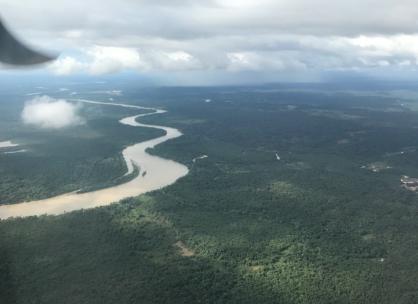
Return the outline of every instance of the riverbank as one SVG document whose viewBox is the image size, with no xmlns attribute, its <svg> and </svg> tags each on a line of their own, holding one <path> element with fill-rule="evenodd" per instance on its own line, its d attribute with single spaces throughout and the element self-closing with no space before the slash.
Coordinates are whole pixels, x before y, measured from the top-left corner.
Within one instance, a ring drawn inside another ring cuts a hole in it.
<svg viewBox="0 0 418 304">
<path fill-rule="evenodd" d="M 131 116 L 124 118 L 119 121 L 122 124 L 134 127 L 142 127 L 159 129 L 165 131 L 165 135 L 129 146 L 122 151 L 128 170 L 127 174 L 133 171 L 133 164 L 140 166 L 142 173 L 146 171 L 146 174 L 140 174 L 129 182 L 115 186 L 95 191 L 83 193 L 73 192 L 45 199 L 8 205 L 4 205 L 0 206 L 0 219 L 5 219 L 13 217 L 22 217 L 42 215 L 46 214 L 51 215 L 57 215 L 77 210 L 93 208 L 108 205 L 129 197 L 137 196 L 144 193 L 162 188 L 171 184 L 188 173 L 188 167 L 173 161 L 148 154 L 146 150 L 152 148 L 166 141 L 182 136 L 182 133 L 177 129 L 163 126 L 143 124 L 137 121 L 138 118 L 153 115 L 164 114 L 166 111 L 153 108 L 148 108 L 132 105 L 100 102 L 80 99 L 77 102 L 109 106 L 114 106 L 153 111 L 154 112 Z"/>
</svg>

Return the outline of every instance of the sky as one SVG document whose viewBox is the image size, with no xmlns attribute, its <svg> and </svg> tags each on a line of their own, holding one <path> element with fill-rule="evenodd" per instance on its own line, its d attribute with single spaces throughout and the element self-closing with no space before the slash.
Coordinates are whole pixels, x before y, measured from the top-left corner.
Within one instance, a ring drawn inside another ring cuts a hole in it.
<svg viewBox="0 0 418 304">
<path fill-rule="evenodd" d="M 129 72 L 142 77 L 148 77 L 172 84 L 205 84 L 271 82 L 303 82 L 369 78 L 399 80 L 416 78 L 418 59 L 418 6 L 415 0 L 353 0 L 349 1 L 333 0 L 108 0 L 0 0 L 0 10 L 3 21 L 22 40 L 28 44 L 59 55 L 58 59 L 50 65 L 38 67 L 38 70 L 55 77 L 67 77 L 77 75 L 102 76 Z M 9 72 L 3 67 L 1 74 Z"/>
</svg>

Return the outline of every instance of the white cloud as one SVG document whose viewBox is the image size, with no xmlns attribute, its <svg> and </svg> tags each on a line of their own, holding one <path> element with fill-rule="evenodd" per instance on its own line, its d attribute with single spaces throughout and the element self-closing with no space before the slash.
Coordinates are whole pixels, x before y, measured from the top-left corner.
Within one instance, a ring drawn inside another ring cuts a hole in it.
<svg viewBox="0 0 418 304">
<path fill-rule="evenodd" d="M 220 72 L 237 76 L 239 71 L 264 72 L 275 72 L 284 75 L 288 72 L 312 73 L 336 70 L 356 70 L 367 71 L 397 69 L 413 71 L 417 68 L 418 54 L 418 32 L 417 28 L 418 8 L 415 0 L 354 0 L 350 1 L 308 0 L 108 0 L 104 6 L 100 0 L 61 0 L 59 7 L 51 0 L 45 0 L 42 5 L 32 0 L 0 0 L 2 7 L 2 17 L 19 36 L 44 49 L 60 49 L 65 55 L 49 68 L 57 75 L 66 75 L 79 72 L 97 75 L 132 70 L 152 75 L 167 72 L 168 77 L 174 72 L 188 73 L 192 77 L 197 72 Z"/>
<path fill-rule="evenodd" d="M 176 71 L 202 69 L 203 67 L 200 61 L 188 52 L 183 51 L 163 52 L 160 51 L 156 52 L 154 51 L 149 53 L 147 57 L 150 62 L 150 68 L 156 70 L 165 70 Z"/>
<path fill-rule="evenodd" d="M 67 56 L 60 58 L 49 66 L 50 70 L 57 75 L 66 75 L 83 72 L 94 75 L 110 74 L 126 70 L 143 71 L 158 70 L 178 71 L 203 69 L 204 67 L 199 60 L 189 53 L 184 51 L 168 51 L 150 50 L 144 51 L 142 56 L 136 49 L 131 48 L 95 46 L 90 48 L 82 49 L 78 57 L 83 59 L 77 59 L 73 57 Z"/>
<path fill-rule="evenodd" d="M 59 129 L 71 126 L 83 124 L 83 120 L 78 113 L 80 106 L 76 104 L 74 104 L 62 99 L 55 99 L 48 96 L 42 96 L 40 97 L 36 97 L 26 103 L 21 115 L 22 119 L 25 124 L 35 126 L 40 128 Z"/>
<path fill-rule="evenodd" d="M 69 31 L 65 31 L 63 34 L 64 37 L 70 39 L 75 39 L 82 38 L 83 34 L 84 33 L 80 30 L 67 30 Z"/>
<path fill-rule="evenodd" d="M 341 71 L 396 68 L 407 70 L 413 70 L 417 68 L 418 56 L 418 35 L 392 35 L 382 36 L 364 35 L 353 37 L 336 36 L 276 35 L 266 34 L 248 37 L 221 37 L 206 39 L 201 39 L 197 42 L 188 40 L 175 42 L 169 41 L 160 49 L 161 42 L 148 43 L 139 50 L 132 48 L 97 46 L 81 49 L 77 59 L 67 56 L 52 65 L 51 70 L 59 75 L 65 75 L 80 72 L 96 75 L 107 74 L 127 70 L 143 72 L 160 72 L 217 71 L 238 73 L 247 71 L 256 72 L 274 72 L 278 73 L 291 72 L 302 73 L 312 71 Z"/>
<path fill-rule="evenodd" d="M 138 51 L 134 49 L 130 48 L 114 47 L 96 46 L 92 48 L 87 50 L 87 54 L 92 60 L 88 66 L 88 70 L 90 73 L 95 75 L 100 74 L 114 73 L 126 69 L 138 69 L 145 68 L 145 66 Z"/>
<path fill-rule="evenodd" d="M 254 71 L 262 69 L 260 59 L 257 55 L 257 54 L 245 52 L 237 52 L 235 53 L 231 53 L 227 54 L 227 56 L 230 62 L 228 66 L 228 69 L 232 71 L 239 71 L 252 70 Z"/>
<path fill-rule="evenodd" d="M 54 74 L 59 75 L 67 75 L 75 73 L 82 71 L 85 67 L 85 64 L 82 63 L 78 61 L 74 58 L 68 56 L 64 56 L 66 57 L 59 58 L 50 65 L 49 68 Z"/>
<path fill-rule="evenodd" d="M 126 70 L 136 70 L 145 69 L 146 67 L 142 60 L 138 51 L 131 48 L 114 47 L 98 46 L 83 49 L 81 49 L 79 56 L 83 60 L 68 56 L 60 58 L 50 65 L 49 68 L 55 75 L 66 75 L 76 73 L 85 72 L 93 75 L 97 75 L 114 73 Z"/>
<path fill-rule="evenodd" d="M 297 70 L 301 71 L 306 69 L 306 65 L 298 59 L 292 57 L 285 53 L 281 54 L 276 52 L 238 52 L 227 54 L 229 62 L 227 65 L 227 70 L 236 72 L 239 71 L 297 71 Z"/>
</svg>

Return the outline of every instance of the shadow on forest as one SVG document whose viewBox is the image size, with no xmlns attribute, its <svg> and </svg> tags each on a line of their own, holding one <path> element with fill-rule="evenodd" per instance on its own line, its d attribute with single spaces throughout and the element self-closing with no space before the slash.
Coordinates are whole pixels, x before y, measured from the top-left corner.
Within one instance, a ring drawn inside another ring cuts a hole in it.
<svg viewBox="0 0 418 304">
<path fill-rule="evenodd" d="M 16 287 L 14 281 L 13 273 L 12 268 L 13 268 L 12 259 L 10 258 L 10 254 L 6 249 L 2 248 L 0 251 L 0 303 L 14 304 L 17 303 L 16 292 Z"/>
</svg>

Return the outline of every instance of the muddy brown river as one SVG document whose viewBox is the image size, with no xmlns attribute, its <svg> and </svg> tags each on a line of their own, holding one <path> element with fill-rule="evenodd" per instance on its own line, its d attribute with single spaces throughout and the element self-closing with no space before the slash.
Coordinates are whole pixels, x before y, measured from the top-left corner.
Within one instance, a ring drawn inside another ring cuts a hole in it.
<svg viewBox="0 0 418 304">
<path fill-rule="evenodd" d="M 182 133 L 177 129 L 163 126 L 144 124 L 138 121 L 139 118 L 151 115 L 160 115 L 166 111 L 157 109 L 125 104 L 109 103 L 78 99 L 78 102 L 93 104 L 100 106 L 111 106 L 154 111 L 153 112 L 131 116 L 124 118 L 119 121 L 122 124 L 134 127 L 138 127 L 153 128 L 163 130 L 166 134 L 160 137 L 135 144 L 127 147 L 122 151 L 128 170 L 125 175 L 133 172 L 134 168 L 133 164 L 139 166 L 142 173 L 146 171 L 146 174 L 140 174 L 136 177 L 128 182 L 115 186 L 90 192 L 82 193 L 72 192 L 45 199 L 0 206 L 0 219 L 5 219 L 13 217 L 22 217 L 42 215 L 46 214 L 51 215 L 57 215 L 77 210 L 93 208 L 108 205 L 130 197 L 134 197 L 147 192 L 159 189 L 172 184 L 188 173 L 188 168 L 177 162 L 148 154 L 146 150 L 169 140 L 182 136 Z"/>
</svg>

